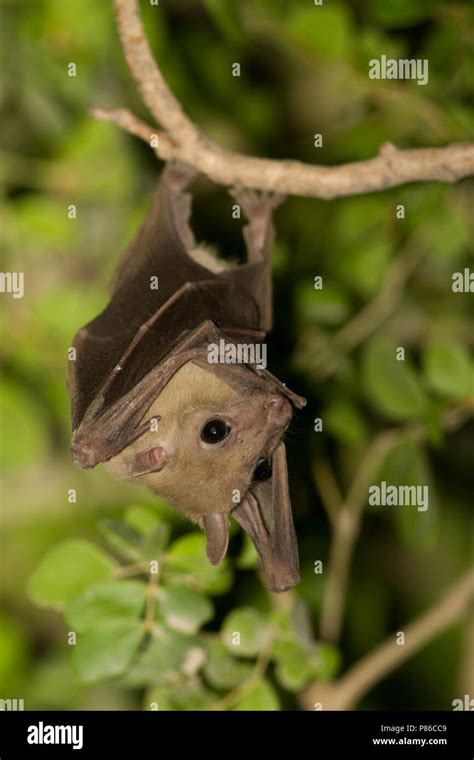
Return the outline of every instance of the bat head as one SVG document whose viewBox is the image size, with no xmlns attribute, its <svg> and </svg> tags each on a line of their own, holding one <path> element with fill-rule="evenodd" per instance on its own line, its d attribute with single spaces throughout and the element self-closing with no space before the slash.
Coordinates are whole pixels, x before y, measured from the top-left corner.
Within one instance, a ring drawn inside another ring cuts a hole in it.
<svg viewBox="0 0 474 760">
<path fill-rule="evenodd" d="M 229 382 L 216 372 L 189 361 L 177 371 L 148 409 L 143 419 L 150 420 L 149 429 L 105 464 L 108 469 L 116 478 L 144 484 L 205 530 L 207 537 L 207 553 L 211 563 L 218 564 L 226 553 L 228 541 L 228 516 L 231 512 L 253 540 L 261 559 L 267 584 L 272 590 L 281 591 L 298 583 L 298 558 L 287 485 L 286 460 L 282 438 L 292 416 L 292 407 L 287 398 L 272 388 L 265 390 L 260 382 L 253 385 L 250 370 L 244 382 L 239 378 Z"/>
</svg>

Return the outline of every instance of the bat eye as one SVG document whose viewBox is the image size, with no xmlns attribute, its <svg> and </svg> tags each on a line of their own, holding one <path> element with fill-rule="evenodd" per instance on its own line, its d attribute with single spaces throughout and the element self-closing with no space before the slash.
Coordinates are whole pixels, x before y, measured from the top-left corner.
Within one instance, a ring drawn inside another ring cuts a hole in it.
<svg viewBox="0 0 474 760">
<path fill-rule="evenodd" d="M 218 443 L 224 440 L 230 432 L 230 428 L 223 420 L 217 419 L 210 419 L 203 426 L 200 434 L 201 440 L 207 443 L 212 444 Z"/>
<path fill-rule="evenodd" d="M 272 471 L 271 465 L 267 458 L 260 458 L 258 461 L 253 474 L 253 481 L 263 482 L 270 478 Z"/>
</svg>

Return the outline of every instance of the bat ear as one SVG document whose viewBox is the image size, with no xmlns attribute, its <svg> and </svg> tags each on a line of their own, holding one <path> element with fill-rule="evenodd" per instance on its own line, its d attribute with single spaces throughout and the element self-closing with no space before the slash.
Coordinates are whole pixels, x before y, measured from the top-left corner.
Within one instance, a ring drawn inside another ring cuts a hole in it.
<svg viewBox="0 0 474 760">
<path fill-rule="evenodd" d="M 216 565 L 220 563 L 226 554 L 229 539 L 228 520 L 226 515 L 218 513 L 214 513 L 203 517 L 203 526 L 207 540 L 206 553 L 209 560 L 212 565 Z"/>
</svg>

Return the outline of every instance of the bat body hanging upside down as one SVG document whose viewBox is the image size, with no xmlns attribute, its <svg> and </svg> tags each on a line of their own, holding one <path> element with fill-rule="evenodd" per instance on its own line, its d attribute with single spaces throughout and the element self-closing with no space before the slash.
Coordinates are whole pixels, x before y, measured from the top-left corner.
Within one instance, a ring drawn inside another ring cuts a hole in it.
<svg viewBox="0 0 474 760">
<path fill-rule="evenodd" d="M 306 403 L 247 355 L 245 363 L 210 362 L 210 350 L 224 344 L 237 357 L 241 348 L 260 347 L 271 324 L 271 288 L 270 255 L 273 235 L 272 210 L 278 201 L 275 196 L 259 197 L 247 191 L 235 196 L 249 222 L 244 229 L 248 261 L 241 266 L 228 267 L 206 251 L 197 250 L 189 226 L 190 196 L 184 192 L 194 173 L 181 165 L 168 165 L 163 174 L 145 221 L 117 268 L 111 286 L 111 300 L 103 312 L 75 335 L 75 359 L 69 362 L 69 389 L 72 400 L 73 430 L 71 452 L 76 465 L 88 469 L 103 461 L 115 478 L 146 485 L 206 531 L 209 562 L 218 564 L 227 551 L 230 512 L 253 540 L 261 560 L 266 584 L 274 591 L 283 591 L 299 582 L 298 555 L 289 497 L 285 449 L 281 439 L 292 418 L 292 405 L 300 409 Z"/>
</svg>

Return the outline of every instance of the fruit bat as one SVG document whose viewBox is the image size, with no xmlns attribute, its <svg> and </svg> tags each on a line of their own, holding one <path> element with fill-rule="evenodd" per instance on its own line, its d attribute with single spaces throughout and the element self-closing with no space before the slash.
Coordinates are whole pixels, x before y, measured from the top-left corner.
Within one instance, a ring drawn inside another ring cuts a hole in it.
<svg viewBox="0 0 474 760">
<path fill-rule="evenodd" d="M 241 349 L 262 345 L 267 331 L 271 328 L 271 288 L 270 255 L 273 239 L 272 210 L 280 199 L 273 195 L 260 196 L 248 191 L 233 193 L 248 221 L 243 231 L 247 252 L 247 263 L 231 267 L 196 245 L 189 224 L 191 201 L 186 189 L 195 172 L 179 164 L 170 164 L 164 169 L 148 213 L 134 241 L 128 247 L 111 280 L 111 300 L 103 312 L 76 333 L 67 386 L 72 400 L 73 433 L 70 451 L 77 466 L 90 469 L 102 461 L 113 476 L 121 480 L 144 484 L 205 530 L 207 559 L 217 565 L 227 553 L 229 513 L 250 536 L 260 557 L 267 586 L 274 591 L 283 591 L 299 582 L 298 555 L 289 496 L 285 448 L 281 439 L 291 420 L 293 407 L 300 408 L 306 403 Z M 210 347 L 223 346 L 235 357 L 244 356 L 245 362 L 210 361 Z"/>
</svg>

